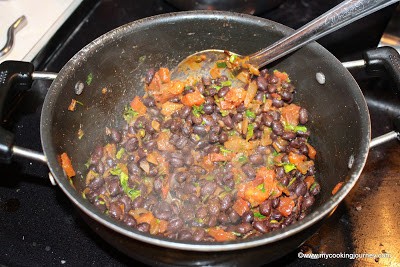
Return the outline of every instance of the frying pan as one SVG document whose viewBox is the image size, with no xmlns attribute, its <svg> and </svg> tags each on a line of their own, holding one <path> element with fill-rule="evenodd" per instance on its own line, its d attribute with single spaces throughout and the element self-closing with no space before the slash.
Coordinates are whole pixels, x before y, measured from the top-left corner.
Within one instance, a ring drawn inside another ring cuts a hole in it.
<svg viewBox="0 0 400 267">
<path fill-rule="evenodd" d="M 283 256 L 299 246 L 311 236 L 346 196 L 357 181 L 365 163 L 370 145 L 370 123 L 367 105 L 359 87 L 351 75 L 335 57 L 317 43 L 312 43 L 268 67 L 283 70 L 290 74 L 291 79 L 297 90 L 294 102 L 303 106 L 310 112 L 310 121 L 307 126 L 313 134 L 309 142 L 318 149 L 316 164 L 317 178 L 321 185 L 321 191 L 311 213 L 301 221 L 282 229 L 268 233 L 260 238 L 222 243 L 199 243 L 166 239 L 139 232 L 103 214 L 81 196 L 81 192 L 85 186 L 86 163 L 95 146 L 104 143 L 105 127 L 117 127 L 122 121 L 123 108 L 134 96 L 143 94 L 143 78 L 149 68 L 162 66 L 172 68 L 181 60 L 196 51 L 210 48 L 225 49 L 242 54 L 250 54 L 292 32 L 290 28 L 268 20 L 242 14 L 212 11 L 196 11 L 165 14 L 136 21 L 118 28 L 96 39 L 81 50 L 64 66 L 51 85 L 44 101 L 40 125 L 42 146 L 45 156 L 13 146 L 12 134 L 0 127 L 0 151 L 4 160 L 11 160 L 13 153 L 26 155 L 47 162 L 53 179 L 74 204 L 88 223 L 97 233 L 119 249 L 131 256 L 150 265 L 247 265 L 261 265 Z M 4 103 L 5 95 L 12 85 L 29 86 L 32 80 L 33 67 L 30 63 L 6 62 L 0 65 L 0 104 Z M 77 173 L 72 186 L 59 164 L 58 157 L 62 152 L 67 152 Z M 387 62 L 392 61 L 392 71 L 399 85 L 399 60 L 396 54 L 389 54 L 382 65 L 387 68 Z M 74 112 L 67 110 L 72 98 L 82 103 Z M 80 96 L 74 92 L 78 81 L 86 84 Z M 325 74 L 326 80 L 324 84 L 318 83 L 315 77 L 317 72 Z M 346 182 L 333 197 L 331 193 L 334 186 L 341 181 Z M 77 132 L 81 129 L 85 135 L 80 138 Z"/>
</svg>

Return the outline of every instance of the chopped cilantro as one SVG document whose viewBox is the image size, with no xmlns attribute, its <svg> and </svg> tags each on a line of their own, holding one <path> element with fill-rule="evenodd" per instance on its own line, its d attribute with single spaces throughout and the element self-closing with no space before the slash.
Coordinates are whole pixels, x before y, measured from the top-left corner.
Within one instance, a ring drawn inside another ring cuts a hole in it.
<svg viewBox="0 0 400 267">
<path fill-rule="evenodd" d="M 232 151 L 228 149 L 224 148 L 226 147 L 220 146 L 220 152 L 225 156 L 231 153 Z"/>
<path fill-rule="evenodd" d="M 256 116 L 254 112 L 250 110 L 246 110 L 245 113 L 246 117 L 250 118 L 254 118 L 252 119 L 256 118 Z"/>
<path fill-rule="evenodd" d="M 293 170 L 297 168 L 296 167 L 294 164 L 290 163 L 284 163 L 283 166 L 286 174 L 287 173 L 288 173 Z"/>
<path fill-rule="evenodd" d="M 134 119 L 139 113 L 133 110 L 130 106 L 126 106 L 124 110 L 123 116 L 125 121 L 128 121 L 126 122 L 131 123 Z"/>
<path fill-rule="evenodd" d="M 208 181 L 213 181 L 214 179 L 214 177 L 210 175 L 208 175 L 208 177 L 207 175 L 205 179 Z"/>
<path fill-rule="evenodd" d="M 217 62 L 216 64 L 218 68 L 226 68 L 227 66 L 226 62 Z"/>
<path fill-rule="evenodd" d="M 86 84 L 89 85 L 92 83 L 93 78 L 93 74 L 91 73 L 89 73 L 86 80 Z"/>
<path fill-rule="evenodd" d="M 119 159 L 121 159 L 125 152 L 125 149 L 124 148 L 120 148 L 116 154 L 116 158 Z"/>
<path fill-rule="evenodd" d="M 227 116 L 227 114 L 228 116 L 230 112 L 226 110 L 221 110 L 220 112 L 223 117 Z"/>
<path fill-rule="evenodd" d="M 229 192 L 233 190 L 229 187 L 225 185 L 223 186 L 225 191 Z"/>
<path fill-rule="evenodd" d="M 76 100 L 76 103 L 82 106 L 84 106 L 83 102 Z"/>
<path fill-rule="evenodd" d="M 240 163 L 244 163 L 247 162 L 248 158 L 247 160 L 247 157 L 243 154 L 239 156 L 238 160 Z"/>
<path fill-rule="evenodd" d="M 261 219 L 265 219 L 267 217 L 263 215 L 259 212 L 254 212 L 254 217 Z"/>
<path fill-rule="evenodd" d="M 296 178 L 295 177 L 291 179 L 288 185 L 289 186 L 291 186 L 296 180 Z"/>
<path fill-rule="evenodd" d="M 144 56 L 139 57 L 139 63 L 143 63 L 146 59 L 146 55 L 142 55 Z"/>
<path fill-rule="evenodd" d="M 284 124 L 286 125 L 284 127 L 286 131 L 301 132 L 307 132 L 307 128 L 306 126 L 302 126 L 300 125 L 296 126 L 288 124 Z"/>
<path fill-rule="evenodd" d="M 261 190 L 264 194 L 266 191 L 264 184 L 265 183 L 261 183 L 261 184 L 257 186 L 257 189 Z"/>
<path fill-rule="evenodd" d="M 254 124 L 249 124 L 247 128 L 246 140 L 248 141 L 249 140 L 253 137 L 254 133 Z"/>
<path fill-rule="evenodd" d="M 236 61 L 237 55 L 236 54 L 232 54 L 229 58 L 229 62 L 232 63 L 234 63 L 235 59 Z"/>
<path fill-rule="evenodd" d="M 199 117 L 202 115 L 200 114 L 204 114 L 203 105 L 203 104 L 199 106 L 194 105 L 192 108 L 192 112 L 194 116 Z"/>
<path fill-rule="evenodd" d="M 220 84 L 224 87 L 225 86 L 227 86 L 228 87 L 232 85 L 232 82 L 228 80 L 229 81 L 225 81 Z"/>
<path fill-rule="evenodd" d="M 232 231 L 231 233 L 236 236 L 240 237 L 242 235 L 240 233 Z"/>
<path fill-rule="evenodd" d="M 318 184 L 319 183 L 315 182 L 310 186 L 310 189 L 308 190 L 312 191 Z"/>
</svg>

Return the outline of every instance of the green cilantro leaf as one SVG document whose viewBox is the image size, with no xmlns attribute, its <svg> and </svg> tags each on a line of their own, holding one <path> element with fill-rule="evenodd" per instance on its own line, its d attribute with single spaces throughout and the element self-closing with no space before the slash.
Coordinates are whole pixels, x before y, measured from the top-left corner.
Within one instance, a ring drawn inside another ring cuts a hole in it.
<svg viewBox="0 0 400 267">
<path fill-rule="evenodd" d="M 261 190 L 264 194 L 266 191 L 264 184 L 265 183 L 261 183 L 261 184 L 257 186 L 257 189 Z"/>
<path fill-rule="evenodd" d="M 252 119 L 256 118 L 256 116 L 254 112 L 250 110 L 246 110 L 245 113 L 246 117 L 250 118 L 254 118 Z"/>
<path fill-rule="evenodd" d="M 253 137 L 254 133 L 254 124 L 249 124 L 247 128 L 246 140 L 248 141 L 249 140 Z"/>
<path fill-rule="evenodd" d="M 226 68 L 227 66 L 226 62 L 217 62 L 216 64 L 218 68 Z"/>
<path fill-rule="evenodd" d="M 93 74 L 91 73 L 89 73 L 86 80 L 86 84 L 89 85 L 92 83 L 93 78 Z"/>
<path fill-rule="evenodd" d="M 254 212 L 254 217 L 261 219 L 265 219 L 267 217 L 263 215 L 259 212 Z"/>
<path fill-rule="evenodd" d="M 194 105 L 192 108 L 192 112 L 194 116 L 199 117 L 202 115 L 200 114 L 204 114 L 203 105 L 203 104 L 199 106 Z"/>
<path fill-rule="evenodd" d="M 294 164 L 290 163 L 284 163 L 283 166 L 286 174 L 287 173 L 288 173 L 293 170 L 297 168 L 296 167 Z"/>
<path fill-rule="evenodd" d="M 124 110 L 123 116 L 125 121 L 129 122 L 127 123 L 132 123 L 134 119 L 139 113 L 133 110 L 130 106 L 126 106 Z"/>
</svg>

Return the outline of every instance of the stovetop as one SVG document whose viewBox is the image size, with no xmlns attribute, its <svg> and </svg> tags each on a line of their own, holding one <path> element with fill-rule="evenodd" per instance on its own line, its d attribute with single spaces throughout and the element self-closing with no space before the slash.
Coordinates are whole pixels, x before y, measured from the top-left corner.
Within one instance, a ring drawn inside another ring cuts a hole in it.
<svg viewBox="0 0 400 267">
<path fill-rule="evenodd" d="M 11 165 L 0 164 L 0 265 L 11 266 L 47 266 L 51 265 L 72 266 L 96 265 L 107 266 L 139 266 L 140 264 L 121 253 L 104 241 L 92 231 L 80 217 L 73 205 L 57 186 L 52 186 L 48 178 L 48 167 L 42 164 L 23 159 L 15 159 Z M 400 191 L 400 143 L 396 141 L 371 149 L 366 165 L 357 185 L 315 235 L 301 248 L 272 264 L 270 266 L 367 266 L 400 264 L 399 240 L 400 230 L 400 203 L 397 198 Z M 37 69 L 57 72 L 74 54 L 91 41 L 111 29 L 140 18 L 177 10 L 162 0 L 135 1 L 111 0 L 95 1 L 90 0 L 84 2 L 54 37 L 44 50 L 33 61 Z M 17 145 L 41 151 L 39 126 L 41 106 L 51 82 L 43 81 L 35 81 L 31 90 L 23 94 L 18 93 L 5 117 L 5 125 L 15 133 Z M 400 115 L 400 100 L 393 92 L 389 81 L 385 78 L 368 78 L 362 70 L 353 72 L 363 91 L 370 109 L 373 137 L 391 131 L 393 118 Z M 376 46 L 380 35 L 373 32 L 381 33 L 391 15 L 390 11 L 371 20 L 361 22 L 353 26 L 367 28 L 369 33 L 367 37 L 361 35 L 361 30 L 354 34 L 360 41 L 337 45 L 337 39 L 345 40 L 349 38 L 349 29 L 337 33 L 336 37 L 329 36 L 320 42 L 341 59 L 358 58 L 363 49 Z M 287 0 L 279 8 L 259 15 L 296 28 L 341 1 L 325 1 L 322 6 L 319 1 L 291 1 Z M 318 253 L 347 253 L 390 254 L 390 258 L 379 257 L 352 259 L 335 258 L 329 259 L 303 259 L 298 257 L 298 252 L 311 252 Z M 380 25 L 369 25 L 380 21 Z"/>
</svg>

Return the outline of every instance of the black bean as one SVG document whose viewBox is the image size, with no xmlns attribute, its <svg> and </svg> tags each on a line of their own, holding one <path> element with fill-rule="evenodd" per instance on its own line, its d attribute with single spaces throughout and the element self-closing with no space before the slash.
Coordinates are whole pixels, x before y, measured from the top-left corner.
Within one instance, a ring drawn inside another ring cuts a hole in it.
<svg viewBox="0 0 400 267">
<path fill-rule="evenodd" d="M 267 80 L 262 76 L 258 76 L 256 80 L 257 85 L 258 89 L 258 90 L 262 91 L 266 91 L 268 86 Z"/>
<path fill-rule="evenodd" d="M 266 233 L 269 232 L 269 228 L 268 227 L 264 221 L 254 221 L 252 225 L 256 230 L 262 233 Z"/>
<path fill-rule="evenodd" d="M 307 192 L 307 185 L 302 181 L 298 183 L 296 187 L 295 192 L 297 196 L 304 196 Z"/>
<path fill-rule="evenodd" d="M 280 202 L 280 198 L 275 198 L 273 199 L 272 199 L 271 203 L 273 208 L 277 208 Z"/>
<path fill-rule="evenodd" d="M 289 140 L 288 141 L 292 140 L 296 137 L 296 133 L 288 131 L 287 131 L 282 134 L 282 138 L 285 140 Z"/>
<path fill-rule="evenodd" d="M 277 77 L 273 74 L 269 75 L 267 78 L 267 82 L 271 84 L 277 84 L 279 82 L 279 78 Z"/>
<path fill-rule="evenodd" d="M 193 124 L 198 125 L 200 125 L 203 121 L 203 119 L 201 115 L 197 115 L 199 116 L 192 114 L 191 115 L 191 119 L 193 123 Z"/>
<path fill-rule="evenodd" d="M 216 182 L 209 181 L 208 180 L 202 188 L 201 186 L 201 190 L 200 192 L 202 197 L 213 194 L 217 187 L 218 186 L 214 183 Z"/>
<path fill-rule="evenodd" d="M 120 220 L 123 218 L 123 213 L 118 203 L 112 202 L 111 204 L 110 202 L 109 210 L 108 210 L 111 217 L 115 219 Z"/>
<path fill-rule="evenodd" d="M 175 146 L 179 149 L 183 149 L 187 145 L 189 141 L 186 137 L 180 136 L 180 138 L 175 142 Z"/>
<path fill-rule="evenodd" d="M 247 108 L 245 107 L 243 103 L 241 103 L 236 109 L 237 112 L 240 113 L 244 113 L 242 112 L 246 111 Z"/>
<path fill-rule="evenodd" d="M 203 83 L 198 83 L 196 86 L 197 90 L 202 94 L 204 94 L 205 90 L 205 87 Z M 194 90 L 194 88 L 192 92 L 196 91 Z"/>
<path fill-rule="evenodd" d="M 209 209 L 210 214 L 214 215 L 218 215 L 219 214 L 221 205 L 220 205 L 219 201 L 211 201 L 208 206 L 208 211 Z"/>
<path fill-rule="evenodd" d="M 207 130 L 206 130 L 205 126 L 201 125 L 195 125 L 193 128 L 193 133 L 194 133 L 202 137 L 203 137 L 207 134 Z"/>
<path fill-rule="evenodd" d="M 273 209 L 271 213 L 271 219 L 273 219 L 279 221 L 283 218 L 282 214 L 277 210 L 275 209 Z"/>
<path fill-rule="evenodd" d="M 223 225 L 226 225 L 230 223 L 230 220 L 228 215 L 222 212 L 221 211 L 217 217 L 218 222 Z"/>
<path fill-rule="evenodd" d="M 262 215 L 267 216 L 269 216 L 271 213 L 272 208 L 272 204 L 271 200 L 267 200 L 263 202 L 262 202 L 259 207 L 259 211 Z"/>
<path fill-rule="evenodd" d="M 276 92 L 277 90 L 277 86 L 273 84 L 269 84 L 267 88 L 269 93 L 271 94 Z"/>
<path fill-rule="evenodd" d="M 217 224 L 217 216 L 215 215 L 211 215 L 207 218 L 209 218 L 208 220 L 208 224 L 206 224 L 210 227 L 215 227 Z"/>
<path fill-rule="evenodd" d="M 226 140 L 227 142 L 229 137 L 227 133 L 223 132 L 222 132 L 219 137 L 219 140 L 218 141 L 222 144 L 226 142 Z"/>
<path fill-rule="evenodd" d="M 194 241 L 199 241 L 203 240 L 203 239 L 205 235 L 205 230 L 201 228 L 197 228 L 193 233 L 192 237 Z"/>
<path fill-rule="evenodd" d="M 216 88 L 212 87 L 208 89 L 208 94 L 209 96 L 213 96 L 217 94 L 218 92 L 218 90 Z"/>
<path fill-rule="evenodd" d="M 160 202 L 156 204 L 153 209 L 154 216 L 162 220 L 169 220 L 171 217 L 172 216 L 171 207 L 167 202 Z"/>
<path fill-rule="evenodd" d="M 109 181 L 107 183 L 107 188 L 109 193 L 111 197 L 114 197 L 122 193 L 122 188 L 121 188 L 119 179 L 109 179 Z"/>
<path fill-rule="evenodd" d="M 173 157 L 169 159 L 169 163 L 172 164 L 170 165 L 176 168 L 182 167 L 184 164 L 183 159 L 179 158 L 175 158 Z"/>
<path fill-rule="evenodd" d="M 245 234 L 249 232 L 253 229 L 252 225 L 249 223 L 242 223 L 237 226 L 237 232 L 241 234 Z"/>
<path fill-rule="evenodd" d="M 162 122 L 162 128 L 168 129 L 170 128 L 172 123 L 172 119 L 169 119 Z"/>
<path fill-rule="evenodd" d="M 281 114 L 277 111 L 269 111 L 267 114 L 271 115 L 274 121 L 279 121 L 281 117 Z"/>
<path fill-rule="evenodd" d="M 285 172 L 283 167 L 279 166 L 281 167 L 276 167 L 275 170 L 277 178 L 283 178 L 285 176 Z"/>
<path fill-rule="evenodd" d="M 181 218 L 177 217 L 176 217 L 169 220 L 168 225 L 167 227 L 168 231 L 175 232 L 182 228 L 182 227 L 184 224 L 183 220 Z"/>
<path fill-rule="evenodd" d="M 256 175 L 256 173 L 253 167 L 249 164 L 244 164 L 242 167 L 242 171 L 249 177 L 247 178 L 253 179 Z"/>
<path fill-rule="evenodd" d="M 141 223 L 137 225 L 137 230 L 141 232 L 149 232 L 150 228 L 150 225 L 147 223 Z"/>
<path fill-rule="evenodd" d="M 212 85 L 211 84 L 211 78 L 209 77 L 202 77 L 202 83 L 206 86 Z"/>
<path fill-rule="evenodd" d="M 293 94 L 291 92 L 287 91 L 282 91 L 281 94 L 282 100 L 289 103 L 292 102 L 293 98 Z"/>
<path fill-rule="evenodd" d="M 309 151 L 308 146 L 306 144 L 302 144 L 299 149 L 300 153 L 305 154 L 303 155 L 308 155 Z"/>
<path fill-rule="evenodd" d="M 241 218 L 239 214 L 233 209 L 231 209 L 228 214 L 229 218 L 230 221 L 235 224 L 239 222 Z"/>
<path fill-rule="evenodd" d="M 136 221 L 132 216 L 128 215 L 126 215 L 125 217 L 124 215 L 123 223 L 130 227 L 134 227 L 132 228 L 136 227 Z"/>
<path fill-rule="evenodd" d="M 225 86 L 221 88 L 218 92 L 218 97 L 222 98 L 225 97 L 225 96 L 228 92 L 230 89 L 229 87 Z"/>
<path fill-rule="evenodd" d="M 150 84 L 153 79 L 154 76 L 156 72 L 154 68 L 150 68 L 147 72 L 145 78 L 145 82 L 147 85 Z"/>
<path fill-rule="evenodd" d="M 190 136 L 193 130 L 191 126 L 191 123 L 185 122 L 182 126 L 181 130 L 182 134 L 186 136 Z"/>
<path fill-rule="evenodd" d="M 272 103 L 273 106 L 277 108 L 279 108 L 283 107 L 284 103 L 284 101 L 277 98 L 273 98 Z"/>
<path fill-rule="evenodd" d="M 290 182 L 290 178 L 287 176 L 283 176 L 280 181 L 282 185 L 287 186 Z"/>
<path fill-rule="evenodd" d="M 182 120 L 178 118 L 174 118 L 172 122 L 170 128 L 171 132 L 176 133 L 180 132 L 182 124 Z"/>
<path fill-rule="evenodd" d="M 183 119 L 185 119 L 191 114 L 192 110 L 189 106 L 184 106 L 180 111 L 180 117 Z"/>
<path fill-rule="evenodd" d="M 209 137 L 208 139 L 210 143 L 214 143 L 219 142 L 219 135 L 217 133 L 211 132 L 209 133 Z"/>
<path fill-rule="evenodd" d="M 127 139 L 129 140 L 125 142 L 124 146 L 126 150 L 126 151 L 131 152 L 132 152 L 138 149 L 139 146 L 139 142 L 137 138 L 135 137 L 131 137 L 133 138 Z"/>
<path fill-rule="evenodd" d="M 284 128 L 283 124 L 279 121 L 273 121 L 271 125 L 272 126 L 272 130 L 276 135 L 281 136 L 284 132 Z"/>
<path fill-rule="evenodd" d="M 140 196 L 136 198 L 132 201 L 132 208 L 135 209 L 142 208 L 144 204 L 144 198 L 141 196 Z"/>
<path fill-rule="evenodd" d="M 225 211 L 233 205 L 232 200 L 232 196 L 229 194 L 227 194 L 222 198 L 221 203 L 221 210 L 224 211 Z"/>
<path fill-rule="evenodd" d="M 310 136 L 310 132 L 308 129 L 306 132 L 300 131 L 297 132 L 297 136 L 302 137 L 308 138 Z"/>
<path fill-rule="evenodd" d="M 233 126 L 233 118 L 230 118 L 232 117 L 228 114 L 227 116 L 222 117 L 222 121 L 227 128 L 233 128 L 234 124 Z M 242 118 L 244 117 L 240 114 L 242 117 Z"/>
<path fill-rule="evenodd" d="M 302 124 L 306 124 L 308 121 L 308 111 L 304 108 L 300 108 L 299 113 L 299 122 Z"/>
<path fill-rule="evenodd" d="M 310 196 L 305 197 L 302 203 L 302 209 L 304 209 L 304 210 L 309 208 L 314 204 L 315 200 L 314 196 L 312 195 L 308 195 Z"/>
<path fill-rule="evenodd" d="M 321 189 L 319 184 L 317 183 L 316 185 L 312 186 L 312 190 L 310 187 L 310 193 L 315 196 L 315 195 L 319 194 L 320 190 Z"/>
<path fill-rule="evenodd" d="M 253 154 L 249 156 L 249 160 L 252 164 L 258 166 L 256 165 L 260 165 L 264 163 L 264 159 L 263 158 L 260 154 L 256 153 L 257 154 Z"/>
<path fill-rule="evenodd" d="M 203 106 L 203 110 L 205 114 L 210 115 L 214 112 L 214 104 L 206 104 L 206 102 Z"/>
<path fill-rule="evenodd" d="M 97 177 L 93 179 L 88 186 L 92 189 L 95 190 L 99 189 L 100 187 L 104 185 L 104 179 L 100 177 Z"/>
<path fill-rule="evenodd" d="M 243 213 L 242 218 L 242 222 L 245 223 L 252 223 L 254 219 L 254 215 L 252 211 L 247 211 Z"/>
<path fill-rule="evenodd" d="M 153 97 L 149 96 L 145 97 L 143 99 L 143 104 L 147 107 L 155 107 L 156 103 L 155 105 L 155 99 Z"/>
</svg>

